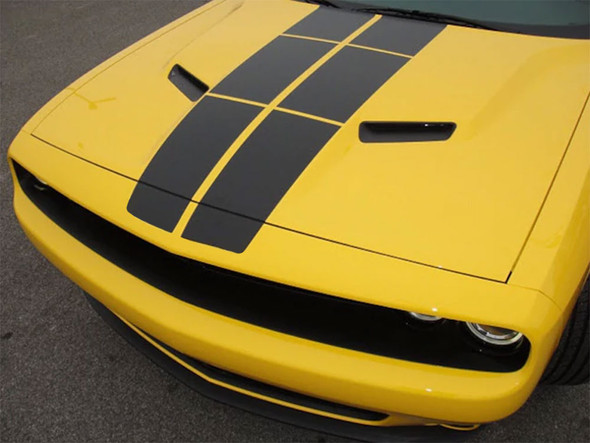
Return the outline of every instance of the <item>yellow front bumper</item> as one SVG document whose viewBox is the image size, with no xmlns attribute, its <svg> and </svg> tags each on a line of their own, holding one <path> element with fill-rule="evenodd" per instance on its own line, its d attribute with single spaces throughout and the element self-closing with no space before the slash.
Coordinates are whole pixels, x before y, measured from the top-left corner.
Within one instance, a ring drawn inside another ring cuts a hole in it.
<svg viewBox="0 0 590 443">
<path fill-rule="evenodd" d="M 323 344 L 272 331 L 222 316 L 183 302 L 151 286 L 121 269 L 76 240 L 53 222 L 30 201 L 15 180 L 15 212 L 28 237 L 49 260 L 77 284 L 124 320 L 182 353 L 225 370 L 275 386 L 321 399 L 387 414 L 388 419 L 372 422 L 342 417 L 269 398 L 232 386 L 224 386 L 272 402 L 313 413 L 375 426 L 441 423 L 478 423 L 498 420 L 516 411 L 526 400 L 536 385 L 557 342 L 564 324 L 565 313 L 540 292 L 495 283 L 487 299 L 484 291 L 493 284 L 484 280 L 474 283 L 470 280 L 468 287 L 479 287 L 479 303 L 473 302 L 473 294 L 448 294 L 451 300 L 465 300 L 464 304 L 440 305 L 444 315 L 454 311 L 450 318 L 485 321 L 481 308 L 494 306 L 489 318 L 504 318 L 504 323 L 524 332 L 531 344 L 530 358 L 522 369 L 511 373 L 495 373 L 449 368 L 392 359 Z M 85 186 L 104 187 L 104 183 L 93 181 L 92 174 L 115 175 L 57 150 L 22 134 L 11 148 L 11 157 L 52 184 L 61 181 L 57 175 L 52 176 L 52 163 L 58 159 L 66 171 L 66 165 L 75 165 L 79 175 L 89 174 Z M 496 303 L 503 295 L 505 303 Z M 391 258 L 383 257 L 384 261 L 395 262 Z M 324 245 L 319 249 L 339 246 Z M 458 279 L 469 277 L 453 276 Z"/>
</svg>

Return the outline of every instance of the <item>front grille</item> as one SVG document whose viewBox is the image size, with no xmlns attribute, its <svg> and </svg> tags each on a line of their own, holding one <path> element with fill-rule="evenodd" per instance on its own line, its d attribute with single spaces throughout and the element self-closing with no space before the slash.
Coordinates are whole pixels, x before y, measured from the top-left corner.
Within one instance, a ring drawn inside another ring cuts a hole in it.
<svg viewBox="0 0 590 443">
<path fill-rule="evenodd" d="M 466 332 L 463 323 L 449 320 L 425 328 L 414 322 L 402 311 L 325 295 L 240 274 L 175 255 L 137 237 L 94 214 L 47 186 L 40 186 L 35 177 L 14 161 L 13 163 L 20 186 L 33 203 L 58 225 L 79 241 L 127 272 L 174 297 L 204 309 L 241 321 L 279 332 L 339 347 L 397 359 L 448 367 L 497 372 L 511 372 L 520 369 L 526 362 L 531 346 L 526 338 L 515 348 L 495 350 L 484 348 Z"/>
</svg>

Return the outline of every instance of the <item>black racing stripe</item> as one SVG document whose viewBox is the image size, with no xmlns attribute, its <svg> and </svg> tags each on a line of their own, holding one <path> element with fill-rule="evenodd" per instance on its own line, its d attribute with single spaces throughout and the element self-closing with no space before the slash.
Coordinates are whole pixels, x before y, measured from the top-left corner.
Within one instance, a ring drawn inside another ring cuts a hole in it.
<svg viewBox="0 0 590 443">
<path fill-rule="evenodd" d="M 263 222 L 261 221 L 235 214 L 219 209 L 199 204 L 196 209 L 183 234 L 183 237 L 191 240 L 210 245 L 233 252 L 239 253 L 243 252 L 262 226 Z"/>
<path fill-rule="evenodd" d="M 173 230 L 188 202 L 214 166 L 233 142 L 262 109 L 251 105 L 206 96 L 199 102 L 173 131 L 156 154 L 144 172 L 130 199 L 127 209 L 133 215 L 145 221 L 168 231 Z M 159 191 L 153 187 L 164 190 L 169 192 Z"/>
<path fill-rule="evenodd" d="M 298 111 L 338 121 L 344 122 L 380 87 L 398 70 L 406 63 L 408 59 L 385 53 L 350 47 L 345 47 L 308 78 L 281 103 L 281 107 Z"/>
<path fill-rule="evenodd" d="M 286 37 L 277 37 L 232 72 L 214 88 L 212 92 L 264 103 L 269 103 L 286 87 L 321 57 L 334 47 L 334 44 Z"/>
<path fill-rule="evenodd" d="M 373 17 L 375 15 L 320 7 L 284 33 L 289 34 L 304 36 L 339 41 L 343 40 Z"/>
<path fill-rule="evenodd" d="M 352 43 L 356 44 L 400 53 L 410 55 L 415 55 L 438 34 L 444 29 L 446 25 L 436 23 L 414 20 L 389 17 L 382 17 L 378 22 L 374 24 L 367 30 L 355 39 Z"/>
<path fill-rule="evenodd" d="M 232 158 L 197 207 L 183 234 L 184 238 L 214 246 L 238 253 L 243 252 L 272 211 L 302 172 L 338 129 L 337 126 L 290 114 L 274 111 L 262 123 Z"/>
<path fill-rule="evenodd" d="M 138 183 L 135 188 L 127 207 L 128 212 L 145 221 L 151 224 L 167 231 L 172 232 L 188 204 L 188 200 L 146 184 Z"/>
</svg>

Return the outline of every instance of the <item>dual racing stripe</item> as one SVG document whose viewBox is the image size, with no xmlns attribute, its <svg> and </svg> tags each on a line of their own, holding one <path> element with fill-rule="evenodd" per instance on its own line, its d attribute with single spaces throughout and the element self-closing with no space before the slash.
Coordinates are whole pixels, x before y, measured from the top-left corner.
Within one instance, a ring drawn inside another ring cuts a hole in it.
<svg viewBox="0 0 590 443">
<path fill-rule="evenodd" d="M 220 84 L 213 89 L 213 93 L 236 97 L 266 104 L 273 100 L 276 96 L 328 51 L 333 48 L 334 44 L 324 42 L 298 39 L 280 36 L 263 48 L 226 77 Z"/>
<path fill-rule="evenodd" d="M 372 18 L 374 14 L 366 14 L 351 12 L 343 10 L 337 10 L 325 8 L 318 8 L 314 12 L 303 19 L 285 32 L 287 34 L 338 41 L 343 40 Z"/>
<path fill-rule="evenodd" d="M 262 108 L 233 101 L 206 96 L 191 111 L 173 131 L 156 154 L 142 175 L 130 199 L 127 209 L 132 215 L 171 233 L 195 192 L 233 142 L 252 121 Z M 221 82 L 212 92 L 267 104 L 288 85 L 334 46 L 330 43 L 282 37 L 278 37 L 240 66 Z"/>
<path fill-rule="evenodd" d="M 248 245 L 272 211 L 301 173 L 339 128 L 334 125 L 274 110 L 257 128 L 232 158 L 208 191 L 197 207 L 183 234 L 185 238 L 236 252 L 242 252 Z M 222 211 L 212 208 L 224 208 Z M 242 215 L 247 214 L 249 219 Z"/>
<path fill-rule="evenodd" d="M 351 46 L 345 45 L 320 66 L 271 111 L 239 148 L 201 199 L 182 234 L 184 238 L 238 253 L 245 250 L 276 206 L 312 160 L 356 110 L 415 54 L 443 29 L 444 25 L 407 20 L 381 18 L 352 41 Z M 338 43 L 367 23 L 373 16 L 320 7 L 248 59 L 225 78 L 213 90 L 214 96 L 205 95 L 170 135 L 149 164 L 139 181 L 128 204 L 128 211 L 137 217 L 164 230 L 173 231 L 196 191 L 232 144 L 266 106 Z M 233 99 L 253 101 L 261 105 L 247 104 Z M 291 114 L 289 110 L 303 114 Z"/>
<path fill-rule="evenodd" d="M 333 56 L 298 87 L 279 105 L 283 108 L 290 109 L 336 121 L 344 122 L 380 87 L 398 70 L 405 64 L 408 59 L 394 55 L 352 47 L 345 47 Z"/>
<path fill-rule="evenodd" d="M 437 23 L 389 17 L 382 17 L 380 20 L 356 38 L 352 43 L 363 46 L 409 55 L 415 55 L 444 29 L 445 25 Z"/>
<path fill-rule="evenodd" d="M 130 199 L 127 209 L 130 213 L 143 220 L 171 233 L 196 190 L 233 142 L 263 108 L 250 105 L 206 96 L 189 113 L 170 135 L 156 154 L 142 175 Z"/>
</svg>

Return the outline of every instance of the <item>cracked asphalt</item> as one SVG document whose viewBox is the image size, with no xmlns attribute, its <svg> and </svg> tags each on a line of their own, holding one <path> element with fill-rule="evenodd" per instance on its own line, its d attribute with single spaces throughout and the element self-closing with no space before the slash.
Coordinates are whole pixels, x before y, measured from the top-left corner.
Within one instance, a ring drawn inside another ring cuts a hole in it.
<svg viewBox="0 0 590 443">
<path fill-rule="evenodd" d="M 130 346 L 104 323 L 87 304 L 79 289 L 37 252 L 21 231 L 12 211 L 12 186 L 6 161 L 0 161 L 0 267 L 0 440 L 6 441 L 343 441 L 335 437 L 273 421 L 209 400 L 181 384 Z M 75 79 L 108 57 L 202 3 L 198 1 L 2 1 L 0 5 L 0 140 L 3 160 L 10 142 L 29 117 L 54 95 Z M 590 441 L 590 406 L 588 385 L 574 387 L 539 387 L 521 410 L 503 421 L 489 425 L 469 436 L 472 441 Z"/>
</svg>

